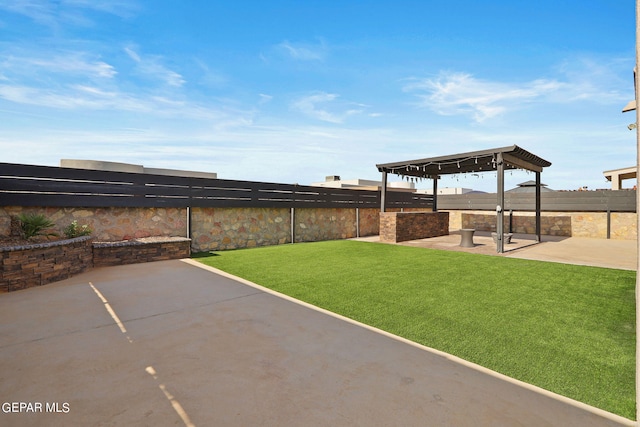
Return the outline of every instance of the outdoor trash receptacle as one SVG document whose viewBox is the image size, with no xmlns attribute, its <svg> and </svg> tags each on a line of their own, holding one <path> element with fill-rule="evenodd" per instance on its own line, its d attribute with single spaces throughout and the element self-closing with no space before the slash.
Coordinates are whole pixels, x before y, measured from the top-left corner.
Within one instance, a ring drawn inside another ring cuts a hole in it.
<svg viewBox="0 0 640 427">
<path fill-rule="evenodd" d="M 460 246 L 463 247 L 474 247 L 473 237 L 475 230 L 476 229 L 462 229 L 460 230 L 461 234 L 461 241 Z"/>
</svg>

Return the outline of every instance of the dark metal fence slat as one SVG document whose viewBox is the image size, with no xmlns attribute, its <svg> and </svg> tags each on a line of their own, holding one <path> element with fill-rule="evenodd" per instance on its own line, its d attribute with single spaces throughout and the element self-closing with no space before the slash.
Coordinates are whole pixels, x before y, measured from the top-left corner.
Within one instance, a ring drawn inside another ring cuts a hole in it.
<svg viewBox="0 0 640 427">
<path fill-rule="evenodd" d="M 44 166 L 0 163 L 0 205 L 91 207 L 104 206 L 133 207 L 278 207 L 379 208 L 380 202 L 380 191 L 341 189 L 259 182 L 171 176 L 137 173 L 90 170 Z M 432 207 L 432 198 L 404 193 L 399 193 L 389 199 L 389 207 Z"/>
</svg>

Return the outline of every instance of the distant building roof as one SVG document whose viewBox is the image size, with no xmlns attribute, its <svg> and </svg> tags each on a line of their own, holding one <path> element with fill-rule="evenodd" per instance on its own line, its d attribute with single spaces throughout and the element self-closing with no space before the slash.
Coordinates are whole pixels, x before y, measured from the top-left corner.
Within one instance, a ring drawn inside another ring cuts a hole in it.
<svg viewBox="0 0 640 427">
<path fill-rule="evenodd" d="M 504 192 L 512 193 L 534 193 L 536 188 L 536 181 L 531 180 L 518 184 L 518 188 L 511 189 Z M 556 190 L 549 189 L 546 184 L 541 183 L 540 192 L 552 192 Z"/>
<path fill-rule="evenodd" d="M 141 165 L 117 162 L 93 160 L 67 159 L 60 159 L 60 167 L 79 169 L 99 170 L 120 172 L 153 174 L 158 175 L 187 177 L 202 178 L 217 179 L 217 173 L 159 168 L 151 168 Z"/>
<path fill-rule="evenodd" d="M 358 179 L 343 180 L 339 175 L 330 175 L 325 178 L 325 181 L 312 183 L 309 185 L 319 187 L 340 188 L 357 189 L 378 191 L 382 185 L 381 181 Z M 414 182 L 408 182 L 401 181 L 397 182 L 388 182 L 386 187 L 393 191 L 414 192 L 416 191 Z"/>
<path fill-rule="evenodd" d="M 452 195 L 459 194 L 480 193 L 484 193 L 481 191 L 474 191 L 473 189 L 460 187 L 446 187 L 442 188 L 438 188 L 437 191 L 438 195 Z M 420 190 L 415 191 L 419 193 L 429 194 L 433 194 L 433 189 L 423 189 Z"/>
</svg>

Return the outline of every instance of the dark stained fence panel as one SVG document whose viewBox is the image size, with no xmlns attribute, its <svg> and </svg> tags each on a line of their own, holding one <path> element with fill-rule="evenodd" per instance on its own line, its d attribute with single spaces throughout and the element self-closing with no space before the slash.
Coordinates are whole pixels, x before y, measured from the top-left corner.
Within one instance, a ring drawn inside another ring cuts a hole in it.
<svg viewBox="0 0 640 427">
<path fill-rule="evenodd" d="M 84 181 L 62 181 L 31 179 L 27 178 L 15 179 L 0 177 L 0 188 L 5 192 L 44 193 L 60 193 L 94 195 L 144 195 L 148 192 L 144 185 L 139 185 L 128 183 L 109 183 L 103 182 L 99 183 Z"/>
<path fill-rule="evenodd" d="M 592 212 L 636 212 L 636 192 L 624 190 L 617 191 L 609 190 L 598 190 L 596 191 L 568 191 L 546 192 L 541 193 L 541 211 Z M 495 211 L 497 203 L 497 193 L 473 193 L 458 195 L 438 195 L 438 208 L 445 210 L 488 210 Z M 535 211 L 535 193 L 510 193 L 506 192 L 504 209 L 518 211 Z"/>
<path fill-rule="evenodd" d="M 317 207 L 380 208 L 380 191 L 370 191 L 259 182 L 170 176 L 122 172 L 86 170 L 82 169 L 0 163 L 0 206 L 102 207 Z M 406 207 L 432 208 L 433 204 L 432 196 L 398 192 L 389 192 L 387 206 L 391 208 Z"/>
</svg>

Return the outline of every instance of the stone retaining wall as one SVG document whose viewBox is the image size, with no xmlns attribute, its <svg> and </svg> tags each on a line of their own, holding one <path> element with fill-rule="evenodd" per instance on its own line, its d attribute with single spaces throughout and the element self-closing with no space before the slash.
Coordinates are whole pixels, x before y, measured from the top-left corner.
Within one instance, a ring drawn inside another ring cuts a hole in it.
<svg viewBox="0 0 640 427">
<path fill-rule="evenodd" d="M 93 263 L 93 258 L 91 242 L 91 237 L 85 236 L 72 239 L 31 245 L 4 248 L 0 248 L 0 260 L 2 268 L 0 272 L 0 292 L 13 291 L 30 287 L 38 286 L 68 278 L 80 273 L 92 267 Z"/>
<path fill-rule="evenodd" d="M 0 208 L 0 235 L 9 235 L 11 223 L 11 216 L 15 216 L 25 213 L 43 214 L 56 224 L 55 231 L 63 236 L 63 229 L 75 220 L 81 226 L 86 224 L 92 231 L 92 236 L 95 240 L 106 241 L 116 241 L 155 236 L 187 236 L 187 208 L 131 208 L 109 207 L 85 208 L 59 207 L 30 207 L 6 206 Z"/>
<path fill-rule="evenodd" d="M 190 257 L 190 239 L 179 237 L 144 238 L 118 242 L 92 242 L 90 235 L 77 238 L 29 245 L 0 248 L 0 293 L 38 286 L 66 279 L 94 267 L 98 267 L 186 258 Z"/>
<path fill-rule="evenodd" d="M 158 261 L 173 259 L 190 258 L 190 250 L 191 240 L 186 238 L 173 237 L 171 238 L 143 238 L 120 242 L 93 242 L 93 265 L 96 267 L 111 266 Z"/>
</svg>

